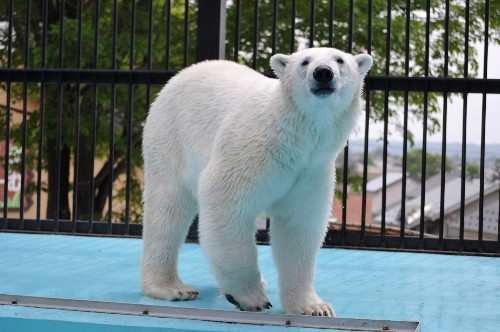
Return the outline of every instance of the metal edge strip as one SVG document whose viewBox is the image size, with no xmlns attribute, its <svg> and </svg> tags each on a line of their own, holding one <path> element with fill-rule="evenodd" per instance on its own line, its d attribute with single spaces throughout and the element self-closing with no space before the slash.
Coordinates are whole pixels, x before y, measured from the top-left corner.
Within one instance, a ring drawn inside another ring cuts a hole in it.
<svg viewBox="0 0 500 332">
<path fill-rule="evenodd" d="M 52 309 L 56 309 L 98 313 L 119 314 L 165 318 L 199 320 L 223 323 L 233 323 L 277 326 L 360 331 L 383 331 L 420 332 L 420 324 L 416 322 L 382 320 L 343 318 L 320 317 L 250 312 L 245 312 L 166 306 L 112 302 L 54 298 L 4 294 L 0 294 L 0 305 L 4 305 Z"/>
</svg>

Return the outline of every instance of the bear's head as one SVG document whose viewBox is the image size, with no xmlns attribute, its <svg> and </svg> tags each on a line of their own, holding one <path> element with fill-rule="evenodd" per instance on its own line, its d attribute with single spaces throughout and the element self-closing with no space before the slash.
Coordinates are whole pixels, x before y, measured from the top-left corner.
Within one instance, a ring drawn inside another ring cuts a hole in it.
<svg viewBox="0 0 500 332">
<path fill-rule="evenodd" d="M 292 97 L 298 104 L 336 106 L 347 108 L 355 99 L 360 97 L 364 78 L 372 66 L 373 60 L 369 54 L 352 55 L 333 48 L 309 48 L 290 55 L 277 54 L 271 57 L 270 63 L 271 67 L 281 82 L 284 89 L 290 93 Z"/>
</svg>

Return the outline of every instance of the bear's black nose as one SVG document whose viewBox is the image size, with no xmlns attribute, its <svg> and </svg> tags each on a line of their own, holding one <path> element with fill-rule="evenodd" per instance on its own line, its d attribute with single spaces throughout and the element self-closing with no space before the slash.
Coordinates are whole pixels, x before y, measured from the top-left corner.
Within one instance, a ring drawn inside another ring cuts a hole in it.
<svg viewBox="0 0 500 332">
<path fill-rule="evenodd" d="M 334 76 L 334 75 L 331 69 L 327 66 L 318 66 L 314 71 L 313 75 L 314 79 L 318 82 L 323 83 L 331 82 Z"/>
</svg>

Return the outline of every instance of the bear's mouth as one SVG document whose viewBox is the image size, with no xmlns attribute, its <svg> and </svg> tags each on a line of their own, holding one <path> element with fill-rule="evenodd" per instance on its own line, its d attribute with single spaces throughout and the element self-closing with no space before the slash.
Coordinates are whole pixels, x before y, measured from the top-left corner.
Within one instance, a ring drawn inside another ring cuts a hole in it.
<svg viewBox="0 0 500 332">
<path fill-rule="evenodd" d="M 327 96 L 333 93 L 335 90 L 333 87 L 329 86 L 325 87 L 319 87 L 311 89 L 311 91 L 314 95 L 319 96 Z"/>
</svg>

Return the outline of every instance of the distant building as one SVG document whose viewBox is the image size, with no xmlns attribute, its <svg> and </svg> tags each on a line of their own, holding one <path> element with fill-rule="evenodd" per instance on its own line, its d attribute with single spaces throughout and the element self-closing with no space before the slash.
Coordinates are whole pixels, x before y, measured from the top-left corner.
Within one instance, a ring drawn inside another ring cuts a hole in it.
<svg viewBox="0 0 500 332">
<path fill-rule="evenodd" d="M 396 205 L 400 206 L 402 190 L 402 181 L 403 177 L 402 172 L 387 172 L 385 185 L 386 199 L 386 209 Z M 368 182 L 366 187 L 367 195 L 371 197 L 372 201 L 372 216 L 374 217 L 380 214 L 382 209 L 383 187 L 384 189 L 383 177 L 382 175 Z M 406 190 L 407 192 L 415 190 L 418 186 L 419 182 L 407 176 L 406 181 Z"/>
<path fill-rule="evenodd" d="M 445 187 L 443 207 L 444 223 L 444 237 L 449 238 L 458 238 L 460 229 L 461 183 L 461 178 L 454 178 L 446 183 Z M 483 239 L 488 239 L 493 240 L 497 239 L 499 218 L 499 197 L 500 187 L 498 183 L 484 182 L 483 209 Z M 466 180 L 465 184 L 464 213 L 464 237 L 471 239 L 478 239 L 479 220 L 480 182 L 477 178 L 473 180 Z M 426 187 L 424 209 L 425 233 L 438 234 L 441 209 L 441 187 L 439 186 L 429 190 Z M 422 197 L 419 195 L 406 201 L 405 208 L 405 215 L 406 227 L 410 229 L 419 229 L 421 217 L 421 205 Z M 385 220 L 387 225 L 400 226 L 401 212 L 399 205 L 386 210 Z M 381 217 L 377 216 L 373 222 L 381 222 Z"/>
<path fill-rule="evenodd" d="M 429 191 L 433 189 L 437 188 L 441 186 L 442 176 L 440 172 L 428 178 L 425 182 L 425 191 Z M 417 197 L 421 195 L 421 182 L 418 181 L 416 185 L 411 189 L 406 191 L 406 198 L 409 199 Z M 444 180 L 445 184 L 454 179 L 458 178 L 458 176 L 448 172 L 445 172 Z"/>
</svg>

